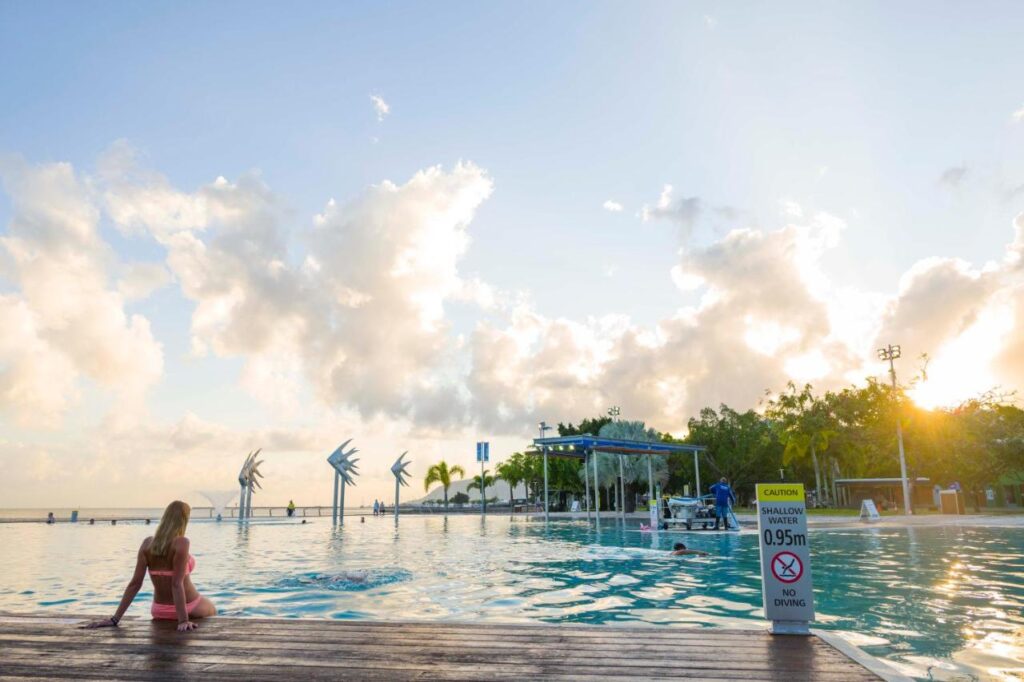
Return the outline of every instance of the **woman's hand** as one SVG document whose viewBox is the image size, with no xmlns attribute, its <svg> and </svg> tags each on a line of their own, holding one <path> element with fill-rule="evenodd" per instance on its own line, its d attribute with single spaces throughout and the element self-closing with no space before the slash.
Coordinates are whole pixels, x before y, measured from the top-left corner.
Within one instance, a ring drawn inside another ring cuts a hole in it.
<svg viewBox="0 0 1024 682">
<path fill-rule="evenodd" d="M 177 632 L 186 632 L 192 630 L 198 629 L 198 624 L 194 622 L 188 621 L 183 622 L 179 622 L 177 626 Z"/>
<path fill-rule="evenodd" d="M 117 625 L 112 618 L 108 618 L 100 621 L 94 621 L 79 627 L 86 629 L 94 629 L 108 627 L 116 627 Z"/>
</svg>

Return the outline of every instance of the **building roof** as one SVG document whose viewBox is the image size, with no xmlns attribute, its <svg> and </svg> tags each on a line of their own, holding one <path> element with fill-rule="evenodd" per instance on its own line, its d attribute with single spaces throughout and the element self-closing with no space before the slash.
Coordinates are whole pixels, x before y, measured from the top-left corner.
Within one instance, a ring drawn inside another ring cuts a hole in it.
<svg viewBox="0 0 1024 682">
<path fill-rule="evenodd" d="M 587 434 L 545 438 L 536 438 L 532 441 L 538 451 L 530 454 L 542 454 L 545 449 L 549 455 L 565 457 L 583 458 L 588 454 L 594 452 L 635 455 L 668 455 L 678 453 L 702 452 L 706 450 L 705 446 L 604 438 Z"/>
</svg>

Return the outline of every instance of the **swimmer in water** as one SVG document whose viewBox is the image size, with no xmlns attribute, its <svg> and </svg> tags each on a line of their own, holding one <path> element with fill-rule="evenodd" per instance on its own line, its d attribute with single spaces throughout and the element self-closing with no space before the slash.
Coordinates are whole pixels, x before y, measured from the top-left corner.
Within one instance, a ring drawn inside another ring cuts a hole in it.
<svg viewBox="0 0 1024 682">
<path fill-rule="evenodd" d="M 366 573 L 349 572 L 351 573 L 344 573 L 336 576 L 332 576 L 328 579 L 330 583 L 350 583 L 361 584 L 366 582 L 368 577 Z"/>
<path fill-rule="evenodd" d="M 708 553 L 700 550 L 687 549 L 684 543 L 676 542 L 671 553 L 674 556 L 708 556 Z"/>
</svg>

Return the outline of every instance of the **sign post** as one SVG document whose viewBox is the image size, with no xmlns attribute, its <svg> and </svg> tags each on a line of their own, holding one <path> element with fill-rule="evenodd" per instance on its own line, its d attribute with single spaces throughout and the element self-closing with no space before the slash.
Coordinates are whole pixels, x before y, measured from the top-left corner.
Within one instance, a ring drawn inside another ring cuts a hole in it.
<svg viewBox="0 0 1024 682">
<path fill-rule="evenodd" d="M 771 633 L 809 635 L 808 623 L 814 620 L 812 580 L 809 552 L 805 501 L 803 484 L 778 483 L 774 484 L 757 484 L 759 543 L 765 617 L 772 622 Z"/>
<path fill-rule="evenodd" d="M 484 479 L 485 473 L 484 465 L 489 461 L 489 442 L 476 442 L 476 450 L 477 460 L 481 465 L 480 485 L 481 501 L 481 513 L 483 516 L 486 512 L 486 488 Z"/>
</svg>

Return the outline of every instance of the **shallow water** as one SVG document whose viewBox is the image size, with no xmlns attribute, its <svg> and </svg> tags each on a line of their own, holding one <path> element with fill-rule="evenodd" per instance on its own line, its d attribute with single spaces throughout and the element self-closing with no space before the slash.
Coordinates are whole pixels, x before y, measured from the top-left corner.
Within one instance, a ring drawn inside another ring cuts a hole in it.
<svg viewBox="0 0 1024 682">
<path fill-rule="evenodd" d="M 755 533 L 642 534 L 636 525 L 604 521 L 600 532 L 584 521 L 544 522 L 502 518 L 406 516 L 396 528 L 392 517 L 352 520 L 336 531 L 326 519 L 307 523 L 265 521 L 242 527 L 235 522 L 194 522 L 188 531 L 197 561 L 194 583 L 225 615 L 365 619 L 420 619 L 649 624 L 683 626 L 762 626 L 757 540 Z M 843 631 L 866 650 L 889 660 L 909 674 L 940 679 L 1017 678 L 1024 675 L 1024 529 L 1020 528 L 940 528 L 812 530 L 810 539 L 819 627 Z M 6 549 L 0 581 L 0 610 L 108 613 L 114 608 L 131 571 L 135 547 L 154 527 L 142 525 L 0 524 L 0 542 Z M 709 558 L 672 558 L 667 551 L 679 539 L 715 555 Z M 146 618 L 149 583 L 129 612 Z"/>
</svg>

